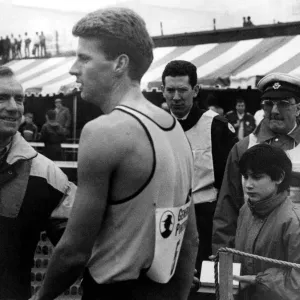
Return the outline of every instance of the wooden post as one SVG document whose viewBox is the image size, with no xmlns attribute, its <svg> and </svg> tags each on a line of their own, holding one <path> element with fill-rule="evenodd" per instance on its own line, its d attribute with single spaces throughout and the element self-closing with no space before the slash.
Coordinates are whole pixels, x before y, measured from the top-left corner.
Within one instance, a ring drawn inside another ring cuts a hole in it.
<svg viewBox="0 0 300 300">
<path fill-rule="evenodd" d="M 233 300 L 233 254 L 224 252 L 220 252 L 219 255 L 219 286 L 220 300 Z"/>
</svg>

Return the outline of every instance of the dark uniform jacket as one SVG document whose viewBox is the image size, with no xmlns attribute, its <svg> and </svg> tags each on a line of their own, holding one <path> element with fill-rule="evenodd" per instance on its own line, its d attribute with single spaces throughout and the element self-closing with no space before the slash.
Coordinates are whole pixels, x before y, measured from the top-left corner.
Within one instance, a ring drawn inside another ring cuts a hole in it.
<svg viewBox="0 0 300 300">
<path fill-rule="evenodd" d="M 243 124 L 244 128 L 244 132 L 243 137 L 245 137 L 252 133 L 256 126 L 254 117 L 250 113 L 246 112 L 241 120 L 239 120 L 238 115 L 236 111 L 229 111 L 225 116 L 231 124 L 235 127 L 236 133 L 237 135 L 238 133 L 238 131 L 241 124 Z M 239 121 L 240 121 L 240 125 L 237 125 Z"/>
</svg>

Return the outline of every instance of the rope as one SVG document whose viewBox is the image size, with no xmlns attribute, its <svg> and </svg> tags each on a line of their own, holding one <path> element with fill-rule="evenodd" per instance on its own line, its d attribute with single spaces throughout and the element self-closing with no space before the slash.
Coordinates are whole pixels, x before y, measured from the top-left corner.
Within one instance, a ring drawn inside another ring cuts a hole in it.
<svg viewBox="0 0 300 300">
<path fill-rule="evenodd" d="M 219 260 L 219 253 L 221 252 L 225 252 L 235 254 L 235 255 L 247 257 L 275 264 L 297 269 L 300 269 L 300 264 L 269 258 L 253 254 L 243 252 L 235 249 L 225 247 L 219 249 L 214 260 L 214 273 L 216 295 L 216 299 L 218 300 L 220 299 L 219 286 L 218 264 Z"/>
</svg>

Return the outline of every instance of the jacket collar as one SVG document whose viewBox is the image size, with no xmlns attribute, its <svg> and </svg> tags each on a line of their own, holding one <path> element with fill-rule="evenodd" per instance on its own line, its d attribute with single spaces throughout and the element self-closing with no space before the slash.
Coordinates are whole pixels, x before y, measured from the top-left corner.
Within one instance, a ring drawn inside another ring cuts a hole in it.
<svg viewBox="0 0 300 300">
<path fill-rule="evenodd" d="M 13 137 L 11 147 L 8 153 L 6 161 L 10 166 L 20 160 L 28 160 L 33 158 L 37 156 L 38 155 L 37 151 L 32 148 L 27 141 L 23 138 L 19 132 L 17 132 Z"/>
<path fill-rule="evenodd" d="M 257 136 L 257 139 L 258 143 L 263 143 L 268 141 L 276 137 L 277 135 L 269 128 L 268 121 L 267 119 L 263 119 L 262 121 L 253 133 Z M 298 126 L 289 134 L 287 135 L 290 137 L 295 141 L 297 145 L 300 143 L 300 127 L 298 123 Z"/>
</svg>

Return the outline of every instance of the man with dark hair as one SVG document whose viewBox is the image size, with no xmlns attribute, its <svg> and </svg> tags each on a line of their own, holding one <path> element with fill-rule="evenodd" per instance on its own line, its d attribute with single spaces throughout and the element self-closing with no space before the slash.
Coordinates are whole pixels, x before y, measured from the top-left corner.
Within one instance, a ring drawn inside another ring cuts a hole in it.
<svg viewBox="0 0 300 300">
<path fill-rule="evenodd" d="M 223 181 L 214 218 L 213 241 L 213 254 L 221 247 L 234 247 L 234 241 L 239 211 L 244 203 L 244 196 L 241 175 L 238 168 L 238 164 L 241 157 L 246 150 L 256 144 L 263 143 L 269 144 L 287 151 L 293 164 L 293 176 L 289 198 L 298 203 L 300 194 L 299 188 L 300 184 L 299 180 L 300 142 L 300 127 L 298 121 L 300 109 L 299 98 L 300 100 L 300 79 L 294 76 L 280 73 L 271 73 L 260 80 L 258 84 L 258 88 L 262 93 L 261 98 L 265 113 L 264 118 L 254 132 L 237 143 L 233 148 L 228 158 Z"/>
<path fill-rule="evenodd" d="M 228 120 L 234 127 L 238 138 L 240 140 L 249 135 L 254 130 L 256 126 L 254 116 L 248 112 L 246 112 L 246 104 L 244 99 L 242 98 L 238 98 L 236 99 L 235 110 L 234 110 L 227 112 L 225 116 Z"/>
<path fill-rule="evenodd" d="M 73 27 L 73 34 L 79 36 L 76 60 L 70 71 L 81 85 L 81 97 L 86 101 L 96 104 L 105 114 L 85 125 L 80 138 L 78 165 L 78 188 L 72 213 L 65 232 L 54 252 L 47 271 L 44 283 L 35 299 L 52 299 L 56 297 L 72 284 L 83 271 L 83 299 L 119 300 L 141 299 L 187 299 L 192 282 L 198 243 L 194 207 L 191 197 L 193 162 L 189 144 L 180 125 L 175 119 L 166 112 L 145 99 L 140 88 L 140 80 L 152 62 L 153 56 L 152 52 L 153 42 L 146 29 L 145 22 L 132 10 L 124 8 L 108 8 L 88 14 Z"/>
<path fill-rule="evenodd" d="M 180 123 L 191 145 L 193 153 L 194 159 L 193 200 L 194 198 L 199 240 L 200 238 L 196 269 L 200 272 L 202 260 L 207 260 L 211 254 L 212 220 L 216 204 L 217 196 L 222 180 L 227 157 L 230 150 L 237 140 L 233 128 L 224 117 L 211 110 L 204 110 L 199 108 L 194 100 L 199 92 L 199 88 L 197 84 L 197 71 L 196 66 L 187 61 L 175 60 L 167 64 L 162 74 L 162 88 L 164 97 L 169 107 L 171 113 Z"/>
<path fill-rule="evenodd" d="M 0 299 L 8 299 L 21 300 L 28 299 L 31 295 L 30 282 L 31 269 L 33 262 L 34 254 L 41 232 L 46 230 L 49 238 L 55 244 L 59 239 L 62 233 L 70 211 L 75 191 L 75 185 L 69 182 L 65 174 L 51 161 L 37 152 L 26 142 L 18 131 L 24 110 L 24 90 L 9 67 L 1 66 L 0 72 L 0 200 Z"/>
</svg>

